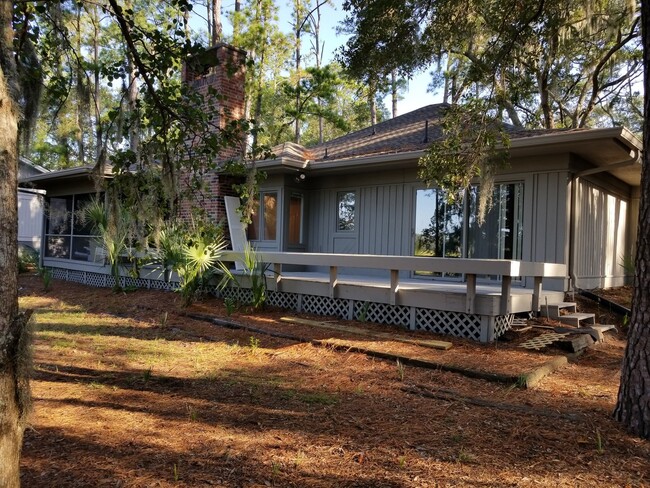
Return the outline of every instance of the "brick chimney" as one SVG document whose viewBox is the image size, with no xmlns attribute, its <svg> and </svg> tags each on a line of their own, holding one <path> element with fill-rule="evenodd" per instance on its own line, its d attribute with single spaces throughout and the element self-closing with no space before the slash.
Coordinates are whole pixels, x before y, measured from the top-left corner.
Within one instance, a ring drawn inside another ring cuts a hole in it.
<svg viewBox="0 0 650 488">
<path fill-rule="evenodd" d="M 208 87 L 212 87 L 222 98 L 212 102 L 217 108 L 213 117 L 214 127 L 223 128 L 229 121 L 242 119 L 245 114 L 245 67 L 246 51 L 223 43 L 219 43 L 205 51 L 200 55 L 189 60 L 183 65 L 182 80 L 203 95 L 204 99 L 209 99 Z M 213 171 L 204 173 L 202 179 L 208 191 L 200 195 L 195 195 L 192 201 L 185 200 L 180 203 L 180 214 L 182 218 L 188 218 L 195 207 L 203 209 L 212 222 L 217 223 L 226 218 L 224 196 L 237 196 L 232 184 L 241 183 L 241 177 L 235 177 Z M 241 143 L 227 148 L 217 156 L 220 161 L 243 158 L 245 154 L 245 137 L 243 133 Z M 187 184 L 187 180 L 181 174 L 181 184 Z"/>
</svg>

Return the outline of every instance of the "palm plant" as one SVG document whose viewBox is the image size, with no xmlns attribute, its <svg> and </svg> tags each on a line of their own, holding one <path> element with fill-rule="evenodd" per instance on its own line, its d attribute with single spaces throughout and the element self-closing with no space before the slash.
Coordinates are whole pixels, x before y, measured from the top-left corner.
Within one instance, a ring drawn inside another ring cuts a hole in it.
<svg viewBox="0 0 650 488">
<path fill-rule="evenodd" d="M 173 222 L 170 222 L 163 225 L 157 234 L 155 240 L 156 248 L 154 252 L 154 263 L 161 267 L 165 283 L 169 282 L 172 270 L 176 269 L 183 259 L 183 250 L 184 232 L 181 226 Z"/>
<path fill-rule="evenodd" d="M 156 261 L 162 267 L 167 281 L 172 270 L 176 272 L 179 278 L 179 291 L 183 299 L 184 305 L 189 305 L 204 286 L 208 284 L 215 276 L 221 275 L 217 287 L 224 288 L 232 276 L 230 271 L 220 260 L 221 254 L 226 249 L 227 245 L 220 228 L 212 226 L 201 226 L 193 223 L 189 226 L 172 222 L 165 225 L 158 235 L 157 241 Z"/>
<path fill-rule="evenodd" d="M 250 281 L 252 297 L 251 302 L 251 306 L 255 309 L 259 309 L 263 308 L 267 298 L 266 289 L 266 273 L 270 267 L 269 263 L 264 263 L 260 260 L 254 248 L 248 243 L 245 248 L 243 262 L 246 275 Z"/>
<path fill-rule="evenodd" d="M 121 282 L 120 263 L 121 256 L 128 250 L 130 227 L 133 220 L 127 209 L 122 206 L 119 202 L 115 202 L 112 206 L 112 212 L 107 212 L 105 204 L 97 198 L 93 198 L 82 210 L 81 215 L 82 222 L 87 222 L 91 224 L 96 234 L 100 236 L 101 243 L 106 253 L 106 259 L 111 267 L 111 274 L 114 279 L 113 291 L 118 291 L 122 290 Z"/>
</svg>

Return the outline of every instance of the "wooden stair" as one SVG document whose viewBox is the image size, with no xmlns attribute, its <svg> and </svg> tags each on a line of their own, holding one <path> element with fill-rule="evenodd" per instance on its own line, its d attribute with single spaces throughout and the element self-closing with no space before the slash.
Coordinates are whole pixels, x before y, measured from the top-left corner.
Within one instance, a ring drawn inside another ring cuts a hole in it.
<svg viewBox="0 0 650 488">
<path fill-rule="evenodd" d="M 587 325 L 591 326 L 595 324 L 595 314 L 591 313 L 581 313 L 577 312 L 576 303 L 572 302 L 559 302 L 541 305 L 540 310 L 541 316 L 562 322 L 575 327 L 579 327 Z"/>
</svg>

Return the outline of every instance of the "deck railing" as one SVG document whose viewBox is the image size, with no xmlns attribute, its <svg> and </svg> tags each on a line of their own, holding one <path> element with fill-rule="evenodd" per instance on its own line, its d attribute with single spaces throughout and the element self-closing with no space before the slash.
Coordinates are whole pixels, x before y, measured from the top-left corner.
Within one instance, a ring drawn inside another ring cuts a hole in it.
<svg viewBox="0 0 650 488">
<path fill-rule="evenodd" d="M 358 268 L 386 270 L 390 275 L 390 286 L 389 299 L 391 305 L 395 305 L 399 287 L 399 271 L 464 274 L 466 279 L 466 313 L 474 313 L 475 307 L 477 275 L 501 275 L 501 312 L 505 315 L 511 312 L 512 277 L 533 277 L 532 311 L 539 311 L 543 278 L 565 278 L 567 270 L 564 264 L 519 261 L 515 260 L 474 259 L 423 257 L 386 255 L 376 255 L 273 252 L 259 252 L 256 259 L 273 266 L 277 290 L 281 289 L 282 265 L 329 267 L 329 281 L 330 297 L 335 297 L 338 281 L 338 268 Z M 243 252 L 226 251 L 222 257 L 224 261 L 242 261 Z"/>
</svg>

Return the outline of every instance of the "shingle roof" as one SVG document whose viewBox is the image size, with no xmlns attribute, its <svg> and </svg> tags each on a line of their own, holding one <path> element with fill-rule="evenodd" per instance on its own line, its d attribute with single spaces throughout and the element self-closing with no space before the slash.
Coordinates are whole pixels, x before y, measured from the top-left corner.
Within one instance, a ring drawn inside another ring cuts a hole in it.
<svg viewBox="0 0 650 488">
<path fill-rule="evenodd" d="M 379 123 L 307 149 L 311 159 L 315 162 L 375 154 L 380 154 L 404 152 L 426 148 L 434 140 L 441 136 L 441 130 L 438 124 L 448 104 L 437 104 L 427 106 L 394 118 Z"/>
<path fill-rule="evenodd" d="M 317 166 L 319 162 L 324 162 L 342 159 L 358 158 L 373 155 L 402 153 L 426 149 L 431 143 L 442 136 L 440 121 L 449 104 L 432 104 L 402 115 L 309 148 L 292 143 L 287 143 L 277 146 L 273 150 L 277 157 L 283 160 L 294 161 L 298 159 L 311 160 L 312 164 Z M 556 129 L 552 130 L 540 129 L 536 130 L 520 129 L 506 124 L 505 128 L 510 134 L 511 139 L 519 139 L 563 132 L 582 131 L 586 129 Z"/>
</svg>

